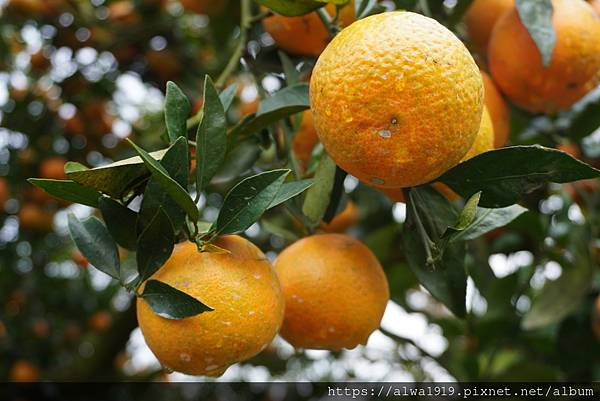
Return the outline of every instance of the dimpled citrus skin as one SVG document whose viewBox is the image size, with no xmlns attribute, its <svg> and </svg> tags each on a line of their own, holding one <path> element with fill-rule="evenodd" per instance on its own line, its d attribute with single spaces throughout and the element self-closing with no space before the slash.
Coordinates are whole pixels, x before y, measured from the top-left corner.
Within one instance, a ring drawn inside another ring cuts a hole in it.
<svg viewBox="0 0 600 401">
<path fill-rule="evenodd" d="M 430 181 L 458 163 L 471 147 L 479 127 L 483 105 L 483 87 L 481 75 L 473 59 L 465 47 L 451 32 L 434 20 L 412 12 L 387 12 L 359 20 L 338 34 L 321 55 L 313 71 L 310 84 L 311 107 L 316 130 L 328 153 L 340 167 L 367 184 L 379 187 L 405 187 L 418 185 Z"/>
<path fill-rule="evenodd" d="M 484 91 L 485 103 L 493 124 L 494 134 L 494 147 L 499 148 L 505 146 L 508 141 L 510 130 L 510 111 L 504 99 L 496 87 L 493 81 L 489 75 L 482 71 L 482 75 L 484 87 Z"/>
<path fill-rule="evenodd" d="M 461 162 L 467 160 L 480 154 L 494 149 L 494 130 L 491 118 L 486 106 L 484 108 L 480 128 L 478 132 L 474 143 Z"/>
<path fill-rule="evenodd" d="M 286 305 L 284 320 L 280 333 L 283 338 L 297 348 L 304 348 L 338 350 L 344 348 L 353 348 L 359 344 L 365 344 L 371 333 L 379 327 L 389 296 L 388 282 L 381 266 L 371 251 L 361 242 L 346 235 L 338 234 L 320 234 L 301 239 L 284 250 L 275 261 L 275 267 L 281 283 Z"/>
<path fill-rule="evenodd" d="M 510 10 L 514 5 L 514 0 L 474 0 L 469 7 L 465 15 L 464 20 L 469 38 L 478 49 L 484 51 L 486 50 L 493 28 L 498 19 L 506 12 Z"/>
<path fill-rule="evenodd" d="M 489 66 L 494 80 L 502 92 L 516 104 L 526 110 L 533 112 L 553 113 L 568 108 L 597 85 L 600 77 L 600 19 L 584 0 L 553 0 L 553 25 L 556 32 L 557 40 L 550 65 L 546 68 L 542 64 L 541 55 L 525 27 L 521 22 L 515 7 L 499 20 L 494 28 L 488 49 Z"/>
<path fill-rule="evenodd" d="M 167 262 L 152 278 L 166 283 L 196 298 L 215 310 L 181 320 L 171 320 L 158 316 L 143 299 L 138 298 L 137 305 L 138 322 L 148 345 L 164 367 L 191 375 L 219 376 L 232 364 L 252 357 L 267 347 L 278 331 L 282 321 L 284 304 L 279 283 L 273 268 L 262 252 L 250 242 L 238 236 L 224 236 L 214 242 L 218 246 L 227 249 L 231 253 L 198 253 L 195 243 L 178 244 Z"/>
<path fill-rule="evenodd" d="M 319 16 L 315 11 L 302 16 L 292 17 L 288 17 L 280 15 L 274 15 L 263 19 L 263 28 L 272 36 L 278 47 L 290 53 L 300 55 L 316 57 L 320 55 L 331 39 L 330 35 Z M 353 0 L 348 5 L 340 9 L 339 22 L 342 28 L 354 22 L 355 18 Z M 326 7 L 327 12 L 332 16 L 335 15 L 335 6 L 331 4 Z"/>
</svg>

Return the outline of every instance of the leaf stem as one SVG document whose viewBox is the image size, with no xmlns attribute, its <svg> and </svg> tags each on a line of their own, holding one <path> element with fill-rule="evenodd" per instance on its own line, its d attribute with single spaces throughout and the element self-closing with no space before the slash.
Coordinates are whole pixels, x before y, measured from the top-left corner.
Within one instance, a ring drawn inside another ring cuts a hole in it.
<svg viewBox="0 0 600 401">
<path fill-rule="evenodd" d="M 435 243 L 431 240 L 425 229 L 415 205 L 415 201 L 414 199 L 413 192 L 409 190 L 406 194 L 406 198 L 408 199 L 408 204 L 411 209 L 414 216 L 414 220 L 418 231 L 421 238 L 423 242 L 426 254 L 426 261 L 427 265 L 435 269 L 435 263 L 436 259 L 433 254 L 436 247 Z"/>
<path fill-rule="evenodd" d="M 221 89 L 229 76 L 235 71 L 238 66 L 247 42 L 248 34 L 248 30 L 252 24 L 255 18 L 251 16 L 251 0 L 241 0 L 241 4 L 240 35 L 235 48 L 227 64 L 215 82 L 215 87 Z M 188 129 L 193 127 L 201 122 L 203 118 L 203 109 L 201 108 L 196 114 L 187 120 L 186 124 Z"/>
<path fill-rule="evenodd" d="M 331 17 L 323 6 L 315 11 L 328 31 L 331 37 L 335 37 L 339 32 L 340 30 L 338 26 L 336 26 Z"/>
</svg>

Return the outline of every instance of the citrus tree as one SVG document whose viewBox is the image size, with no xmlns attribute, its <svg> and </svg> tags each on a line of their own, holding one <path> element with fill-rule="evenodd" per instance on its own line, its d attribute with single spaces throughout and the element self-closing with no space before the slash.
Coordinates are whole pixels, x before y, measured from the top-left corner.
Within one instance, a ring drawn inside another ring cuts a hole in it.
<svg viewBox="0 0 600 401">
<path fill-rule="evenodd" d="M 218 377 L 236 362 L 268 366 L 271 376 L 292 377 L 290 361 L 308 362 L 303 349 L 329 350 L 332 364 L 345 358 L 343 350 L 365 345 L 376 329 L 400 351 L 387 358 L 390 373 L 399 364 L 416 379 L 436 378 L 425 366 L 431 360 L 450 377 L 465 380 L 500 379 L 597 379 L 598 345 L 595 339 L 598 249 L 598 151 L 600 55 L 598 3 L 578 0 L 455 1 L 292 0 L 188 1 L 8 1 L 3 13 L 2 45 L 8 95 L 2 114 L 4 151 L 0 189 L 5 211 L 0 239 L 4 248 L 0 287 L 6 308 L 0 324 L 1 370 L 17 381 L 45 378 L 91 378 L 108 366 L 126 367 L 125 344 L 135 326 L 166 371 Z M 423 317 L 443 334 L 446 345 L 437 353 L 402 332 L 402 319 L 381 323 L 387 305 Z M 301 352 L 282 355 L 276 334 Z M 341 378 L 328 371 L 318 378 Z M 349 370 L 341 379 L 362 374 Z"/>
</svg>

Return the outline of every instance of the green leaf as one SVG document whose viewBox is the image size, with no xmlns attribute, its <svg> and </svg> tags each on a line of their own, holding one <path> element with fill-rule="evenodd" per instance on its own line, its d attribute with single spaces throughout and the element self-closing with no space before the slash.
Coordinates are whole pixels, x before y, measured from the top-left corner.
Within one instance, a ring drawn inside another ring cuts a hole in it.
<svg viewBox="0 0 600 401">
<path fill-rule="evenodd" d="M 540 52 L 543 64 L 546 68 L 550 65 L 553 53 L 556 43 L 556 34 L 552 23 L 553 11 L 552 0 L 516 0 L 516 6 L 521 21 L 528 31 Z"/>
<path fill-rule="evenodd" d="M 289 57 L 282 51 L 278 51 L 278 55 L 280 59 L 287 84 L 288 86 L 298 84 L 300 81 L 299 74 L 295 66 Z"/>
<path fill-rule="evenodd" d="M 446 228 L 457 220 L 458 214 L 450 202 L 436 190 L 429 187 L 420 187 L 411 189 L 407 201 L 407 216 L 402 237 L 402 246 L 409 266 L 421 284 L 436 298 L 443 303 L 458 317 L 464 317 L 466 313 L 466 288 L 467 276 L 465 266 L 466 249 L 465 242 L 451 243 L 446 246 L 442 255 L 436 246 Z"/>
<path fill-rule="evenodd" d="M 176 232 L 180 230 L 185 224 L 185 212 L 181 207 L 163 188 L 163 187 L 156 177 L 151 177 L 146 186 L 139 213 L 140 217 L 138 227 L 141 231 L 145 226 L 155 215 L 159 207 L 161 206 L 171 221 Z M 184 188 L 187 186 L 189 170 L 188 151 L 188 145 L 185 138 L 180 138 L 167 150 L 160 163 L 171 177 Z"/>
<path fill-rule="evenodd" d="M 286 201 L 300 194 L 310 187 L 314 184 L 314 179 L 306 179 L 302 180 L 284 183 L 281 187 L 279 191 L 276 196 L 271 203 L 268 208 L 270 209 L 285 202 Z"/>
<path fill-rule="evenodd" d="M 85 256 L 91 264 L 101 271 L 116 279 L 120 279 L 120 263 L 118 253 L 117 246 L 106 227 L 100 220 L 95 217 L 91 217 L 85 220 L 81 221 L 72 214 L 68 214 L 68 225 L 71 236 L 83 256 Z"/>
<path fill-rule="evenodd" d="M 137 234 L 136 230 L 137 218 L 137 213 L 118 202 L 110 198 L 104 196 L 99 199 L 98 206 L 102 213 L 103 218 L 110 233 L 119 245 L 127 249 L 132 250 L 136 250 L 136 240 Z"/>
<path fill-rule="evenodd" d="M 220 184 L 227 183 L 235 179 L 237 179 L 251 169 L 252 167 L 259 158 L 261 154 L 261 150 L 259 146 L 253 138 L 251 138 L 236 145 L 227 155 L 225 161 L 219 170 L 215 175 L 211 181 L 214 184 Z"/>
<path fill-rule="evenodd" d="M 170 143 L 174 143 L 177 138 L 181 136 L 187 138 L 187 132 L 186 121 L 191 111 L 191 107 L 188 99 L 178 86 L 169 80 L 166 87 L 165 120 Z"/>
<path fill-rule="evenodd" d="M 290 170 L 281 169 L 261 173 L 250 177 L 243 180 L 234 187 L 226 196 L 215 225 L 217 234 L 230 234 L 240 232 L 245 230 L 258 220 L 263 213 L 267 210 L 279 192 L 284 181 Z"/>
<path fill-rule="evenodd" d="M 336 171 L 337 167 L 334 161 L 325 153 L 324 153 L 317 167 L 314 179 L 315 184 L 307 191 L 303 205 L 302 212 L 306 217 L 309 223 L 315 228 L 321 222 L 329 206 L 332 193 L 335 181 Z"/>
<path fill-rule="evenodd" d="M 277 121 L 294 114 L 310 108 L 308 84 L 304 83 L 286 87 L 273 95 L 261 101 L 258 111 L 255 116 L 239 127 L 239 133 L 236 135 L 246 136 L 257 132 Z"/>
<path fill-rule="evenodd" d="M 346 202 L 342 202 L 343 200 L 343 196 L 345 193 L 344 187 L 344 183 L 347 173 L 338 166 L 336 166 L 336 170 L 334 180 L 334 182 L 329 201 L 329 204 L 326 210 L 322 220 L 326 223 L 330 223 L 337 214 L 342 212 L 346 206 Z"/>
<path fill-rule="evenodd" d="M 172 224 L 168 217 L 162 208 L 159 208 L 154 217 L 140 235 L 137 241 L 137 250 L 136 257 L 140 280 L 143 281 L 151 277 L 168 259 L 171 255 L 174 248 L 174 232 Z"/>
<path fill-rule="evenodd" d="M 348 0 L 317 1 L 308 0 L 257 0 L 258 3 L 269 8 L 279 14 L 286 16 L 296 16 L 303 15 L 323 6 L 323 3 L 345 4 Z"/>
<path fill-rule="evenodd" d="M 203 119 L 198 128 L 196 140 L 197 145 L 196 154 L 197 165 L 196 170 L 196 187 L 197 191 L 202 191 L 209 183 L 212 177 L 214 176 L 225 159 L 227 148 L 227 143 L 226 120 L 224 109 L 213 83 L 208 74 L 205 78 L 204 87 Z"/>
<path fill-rule="evenodd" d="M 193 221 L 198 220 L 199 214 L 196 204 L 194 203 L 189 194 L 178 182 L 171 178 L 165 168 L 147 152 L 133 143 L 132 141 L 128 140 L 128 141 L 140 156 L 148 169 L 162 186 L 169 194 L 186 212 Z M 184 138 L 177 140 L 186 140 Z"/>
<path fill-rule="evenodd" d="M 136 156 L 118 161 L 104 166 L 91 169 L 77 169 L 66 171 L 68 178 L 84 186 L 89 187 L 115 198 L 121 198 L 135 186 L 147 178 L 149 174 L 142 159 Z M 168 149 L 163 149 L 149 154 L 154 159 L 161 160 Z"/>
<path fill-rule="evenodd" d="M 68 174 L 74 172 L 88 170 L 88 167 L 87 167 L 80 163 L 76 162 L 69 161 L 65 163 L 64 168 L 65 173 Z"/>
<path fill-rule="evenodd" d="M 176 320 L 180 320 L 189 317 L 195 316 L 204 312 L 213 311 L 213 309 L 194 298 L 179 290 L 165 283 L 155 280 L 149 280 L 145 285 L 142 297 L 148 304 L 152 308 L 155 313 L 164 318 Z"/>
<path fill-rule="evenodd" d="M 235 97 L 239 85 L 236 83 L 230 85 L 219 94 L 219 98 L 223 107 L 224 111 L 227 111 L 230 107 Z"/>
<path fill-rule="evenodd" d="M 526 194 L 531 192 L 549 182 L 562 183 L 600 177 L 600 171 L 582 162 L 559 150 L 535 145 L 531 146 L 516 146 L 499 149 L 483 153 L 458 165 L 444 174 L 437 180 L 445 183 L 462 196 L 468 198 L 477 192 L 482 191 L 480 206 L 493 208 L 509 206 L 516 203 Z"/>
<path fill-rule="evenodd" d="M 290 230 L 284 228 L 277 224 L 266 219 L 262 219 L 260 224 L 263 229 L 271 234 L 278 236 L 286 240 L 291 241 L 295 241 L 299 239 L 299 236 Z"/>
<path fill-rule="evenodd" d="M 506 225 L 528 210 L 520 205 L 513 205 L 508 207 L 495 209 L 481 208 L 477 208 L 477 214 L 470 224 L 460 232 L 453 236 L 453 241 L 463 240 L 463 241 L 475 239 L 482 235 L 495 229 Z"/>
<path fill-rule="evenodd" d="M 469 227 L 473 221 L 477 213 L 477 207 L 481 196 L 481 192 L 478 192 L 472 196 L 466 203 L 456 222 L 452 227 L 448 227 L 442 236 L 442 238 L 447 238 L 453 236 Z"/>
<path fill-rule="evenodd" d="M 38 179 L 33 178 L 26 180 L 30 183 L 40 188 L 50 195 L 60 199 L 81 204 L 92 207 L 97 207 L 100 194 L 95 190 L 81 185 L 73 181 L 68 180 Z"/>
<path fill-rule="evenodd" d="M 566 132 L 566 134 L 570 139 L 578 140 L 588 136 L 595 132 L 600 126 L 600 97 L 585 105 L 585 108 L 579 113 L 575 115 L 569 127 Z"/>
</svg>

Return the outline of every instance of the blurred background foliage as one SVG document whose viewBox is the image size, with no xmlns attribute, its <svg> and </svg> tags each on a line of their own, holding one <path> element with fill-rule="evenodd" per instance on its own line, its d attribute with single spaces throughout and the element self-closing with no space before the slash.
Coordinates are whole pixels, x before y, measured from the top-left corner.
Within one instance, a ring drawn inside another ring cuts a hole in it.
<svg viewBox="0 0 600 401">
<path fill-rule="evenodd" d="M 238 0 L 211 2 L 184 0 L 1 0 L 0 35 L 0 347 L 0 380 L 179 380 L 192 378 L 164 372 L 145 345 L 138 329 L 131 297 L 95 269 L 75 251 L 66 231 L 67 211 L 86 217 L 92 209 L 59 203 L 24 180 L 29 177 L 64 178 L 63 165 L 67 159 L 95 167 L 133 154 L 123 141 L 129 137 L 150 150 L 160 146 L 165 82 L 176 81 L 199 110 L 204 73 L 217 77 L 228 61 L 240 34 Z M 506 227 L 496 230 L 469 244 L 468 319 L 459 321 L 421 287 L 406 264 L 400 244 L 401 227 L 406 215 L 406 208 L 348 176 L 344 183 L 346 208 L 331 231 L 347 231 L 363 240 L 379 257 L 389 277 L 392 299 L 380 330 L 373 335 L 367 346 L 339 353 L 295 350 L 279 338 L 263 353 L 244 364 L 231 367 L 220 380 L 428 380 L 600 380 L 600 372 L 600 318 L 595 304 L 600 286 L 599 193 L 597 180 L 543 187 L 527 196 L 526 205 L 530 210 Z M 559 148 L 600 168 L 599 94 L 597 89 L 567 113 L 541 118 L 513 108 L 510 144 L 538 144 Z M 259 22 L 252 24 L 240 71 L 227 81 L 239 84 L 234 106 L 227 115 L 232 123 L 257 110 L 259 99 L 285 85 L 285 75 L 275 43 Z M 277 165 L 277 131 L 250 138 L 235 154 L 201 200 L 203 218 L 213 221 L 225 191 L 253 170 Z M 274 211 L 244 233 L 271 258 L 294 239 L 299 225 L 280 211 Z M 467 1 L 382 1 L 388 9 L 422 7 L 468 42 L 460 17 Z M 302 80 L 307 79 L 316 59 L 289 55 Z"/>
</svg>

